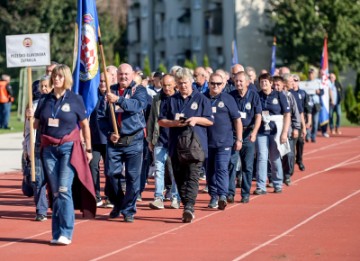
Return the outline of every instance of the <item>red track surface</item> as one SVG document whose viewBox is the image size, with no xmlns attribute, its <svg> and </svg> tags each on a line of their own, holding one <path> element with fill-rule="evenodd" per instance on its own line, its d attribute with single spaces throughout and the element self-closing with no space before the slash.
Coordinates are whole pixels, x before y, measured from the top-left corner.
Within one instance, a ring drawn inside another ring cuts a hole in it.
<svg viewBox="0 0 360 261">
<path fill-rule="evenodd" d="M 124 223 L 122 219 L 106 220 L 110 209 L 99 209 L 96 220 L 84 220 L 77 214 L 73 243 L 66 247 L 50 245 L 51 233 L 51 218 L 44 222 L 34 222 L 34 208 L 32 199 L 22 196 L 20 186 L 22 177 L 20 173 L 0 174 L 0 260 L 158 260 L 323 260 L 360 260 L 360 208 L 360 128 L 348 128 L 343 130 L 343 135 L 327 139 L 319 137 L 316 144 L 307 143 L 305 149 L 305 159 L 306 171 L 301 172 L 296 169 L 291 187 L 285 187 L 282 194 L 269 193 L 264 196 L 252 196 L 249 204 L 239 204 L 240 192 L 237 190 L 236 203 L 227 207 L 225 211 L 211 210 L 206 207 L 210 197 L 206 194 L 199 193 L 196 208 L 196 217 L 193 223 L 184 225 L 181 221 L 182 210 L 152 210 L 147 206 L 153 197 L 153 179 L 143 193 L 143 201 L 138 203 L 138 211 L 133 224 Z"/>
</svg>

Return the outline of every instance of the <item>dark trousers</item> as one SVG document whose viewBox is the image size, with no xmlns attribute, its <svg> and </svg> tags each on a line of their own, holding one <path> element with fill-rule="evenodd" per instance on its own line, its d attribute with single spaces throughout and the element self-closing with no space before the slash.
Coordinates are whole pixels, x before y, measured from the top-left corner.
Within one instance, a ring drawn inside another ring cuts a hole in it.
<svg viewBox="0 0 360 261">
<path fill-rule="evenodd" d="M 94 183 L 95 190 L 96 196 L 99 200 L 101 198 L 100 193 L 100 161 L 102 157 L 104 163 L 106 159 L 106 144 L 94 144 L 92 145 L 93 153 L 92 151 L 93 158 L 89 164 L 93 179 Z M 109 182 L 107 176 L 106 171 L 104 171 L 105 175 L 105 185 L 104 192 L 107 197 L 108 195 L 108 190 Z"/>
<path fill-rule="evenodd" d="M 297 139 L 290 137 L 289 140 L 289 142 L 291 150 L 290 152 L 283 156 L 282 161 L 282 165 L 283 169 L 284 179 L 289 178 L 293 175 L 294 171 L 295 159 L 295 144 Z"/>
<path fill-rule="evenodd" d="M 173 169 L 174 176 L 177 186 L 181 201 L 184 205 L 184 209 L 189 209 L 193 210 L 197 196 L 199 187 L 199 174 L 201 169 L 203 165 L 203 162 L 191 163 L 186 163 L 180 162 L 176 153 L 171 157 Z"/>
<path fill-rule="evenodd" d="M 209 148 L 208 155 L 207 173 L 206 177 L 208 188 L 208 192 L 211 197 L 224 196 L 228 196 L 229 180 L 229 173 L 228 169 L 231 153 L 231 147 L 222 148 Z"/>
<path fill-rule="evenodd" d="M 144 191 L 148 176 L 148 171 L 149 173 L 150 166 L 153 160 L 153 156 L 148 147 L 148 143 L 145 138 L 144 140 L 143 149 L 143 159 L 141 171 L 140 186 L 140 194 Z"/>
<path fill-rule="evenodd" d="M 141 134 L 141 139 L 134 139 L 130 145 L 126 147 L 114 147 L 112 143 L 109 142 L 107 146 L 107 153 L 106 168 L 111 186 L 109 196 L 110 201 L 114 204 L 114 208 L 118 208 L 124 216 L 134 215 L 136 212 L 136 201 L 140 191 L 140 180 L 143 155 L 143 135 Z M 122 175 L 121 175 L 123 164 L 125 164 L 126 191 L 125 196 L 121 188 L 121 181 Z"/>
<path fill-rule="evenodd" d="M 296 146 L 296 163 L 302 163 L 303 161 L 303 157 L 304 145 L 305 141 L 304 143 L 304 138 L 299 136 L 299 137 L 296 141 L 295 148 Z"/>
</svg>

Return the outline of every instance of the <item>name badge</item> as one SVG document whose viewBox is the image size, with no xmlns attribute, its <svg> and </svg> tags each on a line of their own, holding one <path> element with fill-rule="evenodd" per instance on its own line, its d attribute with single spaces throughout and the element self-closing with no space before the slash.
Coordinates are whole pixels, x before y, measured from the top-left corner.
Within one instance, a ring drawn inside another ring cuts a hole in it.
<svg viewBox="0 0 360 261">
<path fill-rule="evenodd" d="M 212 113 L 216 113 L 217 109 L 216 111 L 216 107 L 212 107 Z"/>
<path fill-rule="evenodd" d="M 175 120 L 180 120 L 180 117 L 184 117 L 184 113 L 176 113 L 175 116 Z"/>
<path fill-rule="evenodd" d="M 51 127 L 59 127 L 59 119 L 49 118 L 48 121 L 48 126 Z"/>
<path fill-rule="evenodd" d="M 240 112 L 240 115 L 242 119 L 246 119 L 246 117 L 247 113 L 245 112 Z"/>
</svg>

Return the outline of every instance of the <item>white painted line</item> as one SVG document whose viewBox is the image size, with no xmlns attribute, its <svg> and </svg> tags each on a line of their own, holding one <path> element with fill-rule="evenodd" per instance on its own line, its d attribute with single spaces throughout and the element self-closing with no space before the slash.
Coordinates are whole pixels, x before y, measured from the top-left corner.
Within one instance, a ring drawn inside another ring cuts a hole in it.
<svg viewBox="0 0 360 261">
<path fill-rule="evenodd" d="M 330 210 L 335 207 L 359 193 L 360 193 L 360 190 L 358 190 L 338 201 L 326 208 L 318 212 L 301 222 L 286 231 L 270 240 L 269 240 L 265 242 L 245 253 L 232 260 L 235 261 L 241 260 L 247 257 L 253 253 L 272 243 L 277 240 L 283 237 L 312 220 L 322 214 Z"/>
<path fill-rule="evenodd" d="M 348 143 L 359 139 L 360 137 L 360 136 L 357 136 L 357 137 L 347 140 L 335 143 L 333 143 L 329 145 L 320 147 L 320 148 L 306 152 L 302 155 L 305 155 L 303 156 L 311 154 L 321 151 L 322 151 L 329 148 L 340 145 Z"/>
<path fill-rule="evenodd" d="M 0 192 L 0 194 L 8 193 L 21 190 L 22 189 L 14 189 L 12 190 L 11 190 Z"/>
</svg>

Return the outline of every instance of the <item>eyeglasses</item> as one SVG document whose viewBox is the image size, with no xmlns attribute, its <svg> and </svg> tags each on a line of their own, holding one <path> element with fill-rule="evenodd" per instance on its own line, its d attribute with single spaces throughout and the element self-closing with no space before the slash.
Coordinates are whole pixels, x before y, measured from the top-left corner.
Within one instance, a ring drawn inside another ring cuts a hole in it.
<svg viewBox="0 0 360 261">
<path fill-rule="evenodd" d="M 222 84 L 222 82 L 210 82 L 211 85 L 221 86 Z"/>
</svg>

